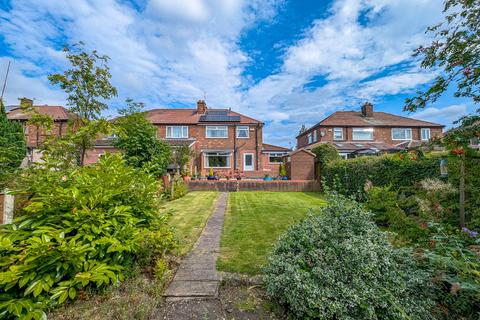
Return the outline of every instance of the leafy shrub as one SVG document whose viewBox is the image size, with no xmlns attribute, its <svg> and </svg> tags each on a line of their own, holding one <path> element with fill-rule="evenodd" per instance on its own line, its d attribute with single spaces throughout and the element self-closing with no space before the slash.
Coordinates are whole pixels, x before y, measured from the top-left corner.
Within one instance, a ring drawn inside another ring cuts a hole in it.
<svg viewBox="0 0 480 320">
<path fill-rule="evenodd" d="M 13 224 L 0 227 L 0 317 L 41 318 L 45 308 L 56 306 L 76 297 L 85 289 L 98 288 L 121 281 L 130 268 L 146 253 L 141 250 L 150 243 L 149 248 L 157 252 L 168 252 L 172 245 L 172 237 L 162 218 L 158 216 L 158 189 L 154 177 L 126 165 L 119 155 L 105 155 L 97 164 L 88 167 L 74 168 L 65 172 L 39 168 L 31 169 L 24 174 L 25 189 L 17 191 L 30 194 L 30 202 L 23 210 L 25 214 L 14 220 Z M 150 239 L 164 237 L 166 241 L 153 243 Z"/>
<path fill-rule="evenodd" d="M 285 177 L 287 176 L 287 172 L 286 169 L 285 164 L 281 163 L 279 166 L 279 176 L 281 177 Z"/>
<path fill-rule="evenodd" d="M 328 143 L 323 143 L 316 147 L 311 150 L 316 156 L 317 161 L 320 163 L 321 169 L 326 164 L 333 161 L 342 159 L 341 158 L 337 150 L 332 144 Z"/>
<path fill-rule="evenodd" d="M 172 180 L 170 186 L 164 190 L 164 197 L 165 197 L 169 200 L 173 200 L 178 199 L 184 196 L 188 193 L 188 189 L 187 186 L 181 176 L 177 175 L 175 175 Z"/>
<path fill-rule="evenodd" d="M 432 306 L 428 281 L 428 273 L 421 271 L 408 252 L 393 248 L 387 240 L 387 234 L 380 231 L 371 220 L 371 214 L 363 209 L 359 204 L 340 196 L 332 196 L 327 206 L 297 225 L 290 227 L 277 243 L 266 267 L 264 279 L 268 293 L 286 306 L 297 318 L 306 319 L 431 319 L 430 310 Z"/>
<path fill-rule="evenodd" d="M 428 269 L 434 273 L 434 278 L 436 298 L 445 319 L 480 319 L 480 262 L 479 258 L 480 248 L 478 244 L 480 240 L 478 233 L 465 229 L 464 234 L 457 232 L 449 233 L 440 225 L 436 224 L 430 227 L 436 231 L 431 239 L 430 247 L 424 251 L 425 262 Z M 471 245 L 476 242 L 477 245 Z"/>
</svg>

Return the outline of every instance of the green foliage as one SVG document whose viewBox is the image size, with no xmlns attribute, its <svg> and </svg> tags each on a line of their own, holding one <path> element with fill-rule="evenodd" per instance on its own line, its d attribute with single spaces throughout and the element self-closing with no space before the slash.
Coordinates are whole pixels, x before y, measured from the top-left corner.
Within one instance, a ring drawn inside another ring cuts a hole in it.
<svg viewBox="0 0 480 320">
<path fill-rule="evenodd" d="M 209 173 L 210 174 L 207 176 L 212 177 L 215 175 L 213 169 L 214 168 L 210 168 Z"/>
<path fill-rule="evenodd" d="M 52 85 L 57 85 L 68 94 L 67 100 L 71 111 L 78 115 L 81 121 L 98 119 L 101 111 L 108 108 L 107 104 L 102 100 L 107 100 L 117 95 L 117 89 L 110 84 L 111 75 L 108 65 L 109 57 L 105 55 L 100 55 L 95 49 L 91 52 L 86 51 L 82 42 L 80 42 L 69 47 L 67 45 L 63 50 L 72 67 L 72 68 L 60 74 L 53 74 L 48 77 Z"/>
<path fill-rule="evenodd" d="M 2 100 L 0 98 L 0 191 L 3 190 L 8 179 L 8 175 L 14 172 L 20 165 L 26 154 L 26 144 L 24 138 L 23 129 L 20 123 L 8 120 Z"/>
<path fill-rule="evenodd" d="M 137 168 L 141 168 L 157 177 L 164 175 L 171 158 L 171 147 L 166 143 L 157 139 L 156 127 L 149 122 L 145 117 L 144 113 L 140 112 L 143 108 L 143 104 L 134 102 L 130 98 L 127 102 L 127 108 L 119 111 L 122 116 L 115 121 L 115 130 L 117 137 L 114 145 L 122 151 L 126 160 L 127 164 Z"/>
<path fill-rule="evenodd" d="M 380 231 L 371 220 L 371 214 L 358 204 L 340 196 L 334 195 L 329 198 L 328 205 L 297 225 L 291 227 L 279 240 L 275 247 L 266 269 L 264 279 L 268 293 L 285 305 L 297 318 L 306 319 L 432 319 L 430 311 L 433 305 L 431 298 L 431 287 L 428 282 L 429 274 L 420 269 L 407 251 L 393 248 L 387 239 L 387 234 Z"/>
<path fill-rule="evenodd" d="M 320 163 L 321 168 L 328 163 L 336 160 L 340 160 L 341 158 L 337 150 L 332 144 L 328 143 L 323 143 L 316 147 L 311 150 L 316 156 L 317 161 Z"/>
<path fill-rule="evenodd" d="M 461 235 L 459 231 L 453 232 L 449 232 L 439 225 L 434 225 L 430 227 L 435 230 L 431 240 L 429 248 L 424 252 L 424 262 L 426 266 L 434 275 L 434 281 L 436 292 L 436 299 L 442 311 L 442 315 L 444 319 L 479 319 L 480 315 L 480 261 L 478 257 L 479 251 L 478 243 L 480 243 L 478 233 L 472 232 L 467 229 Z M 471 245 L 476 240 L 477 246 Z M 477 253 L 472 249 L 476 247 Z"/>
<path fill-rule="evenodd" d="M 175 175 L 172 179 L 172 180 L 169 187 L 165 189 L 163 195 L 169 200 L 173 200 L 178 199 L 184 196 L 188 193 L 188 189 L 187 186 L 181 176 L 177 175 Z"/>
<path fill-rule="evenodd" d="M 279 166 L 279 175 L 280 177 L 284 177 L 287 176 L 287 172 L 286 169 L 285 164 L 281 163 Z"/>
<path fill-rule="evenodd" d="M 389 155 L 370 157 L 361 157 L 347 160 L 343 160 L 327 163 L 322 171 L 322 175 L 325 185 L 336 190 L 346 195 L 359 195 L 360 199 L 364 198 L 364 190 L 365 184 L 369 181 L 375 186 L 390 186 L 394 189 L 402 189 L 411 187 L 424 178 L 437 177 L 440 175 L 439 162 L 441 156 L 432 155 L 414 160 L 401 154 Z"/>
<path fill-rule="evenodd" d="M 24 214 L 14 220 L 13 224 L 2 226 L 0 232 L 0 317 L 7 318 L 15 317 L 39 319 L 46 308 L 53 307 L 78 297 L 79 293 L 90 288 L 99 288 L 121 281 L 136 261 L 147 256 L 145 250 L 166 253 L 172 248 L 172 237 L 162 217 L 158 216 L 158 187 L 154 178 L 147 174 L 127 166 L 119 155 L 105 155 L 97 164 L 86 167 L 74 167 L 69 170 L 52 170 L 45 166 L 36 166 L 25 171 L 21 176 L 23 188 L 15 191 L 19 194 L 30 195 L 30 201 L 23 209 Z M 166 238 L 163 242 L 150 241 L 160 237 Z"/>
<path fill-rule="evenodd" d="M 188 171 L 187 167 L 186 167 L 192 157 L 196 156 L 195 155 L 194 151 L 187 145 L 181 145 L 183 146 L 174 147 L 172 151 L 172 154 L 171 161 L 176 167 L 180 168 L 180 172 L 182 175 L 186 175 L 190 174 Z"/>
<path fill-rule="evenodd" d="M 418 108 L 423 108 L 429 103 L 433 103 L 452 85 L 456 86 L 455 96 L 471 98 L 475 104 L 480 102 L 480 57 L 478 53 L 480 49 L 480 14 L 480 5 L 479 1 L 463 0 L 444 0 L 445 21 L 429 28 L 426 32 L 433 33 L 432 43 L 425 47 L 421 46 L 415 51 L 415 55 L 423 58 L 421 66 L 428 69 L 442 69 L 430 88 L 423 92 L 418 92 L 417 96 L 406 100 L 405 110 L 414 111 Z"/>
</svg>

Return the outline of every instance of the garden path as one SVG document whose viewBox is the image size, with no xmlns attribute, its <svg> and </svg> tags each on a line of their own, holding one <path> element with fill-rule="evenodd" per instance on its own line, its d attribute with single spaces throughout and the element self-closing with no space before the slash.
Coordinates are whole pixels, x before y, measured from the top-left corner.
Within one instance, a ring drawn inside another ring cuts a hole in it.
<svg viewBox="0 0 480 320">
<path fill-rule="evenodd" d="M 222 192 L 218 198 L 214 212 L 207 222 L 205 228 L 197 241 L 193 250 L 181 263 L 173 280 L 165 292 L 166 304 L 158 318 L 163 319 L 183 319 L 182 314 L 184 314 L 186 319 L 190 319 L 203 318 L 207 315 L 209 319 L 220 319 L 224 317 L 222 305 L 218 297 L 219 288 L 221 280 L 221 276 L 216 269 L 216 262 L 220 249 L 220 241 L 224 220 L 228 197 L 228 193 Z"/>
</svg>

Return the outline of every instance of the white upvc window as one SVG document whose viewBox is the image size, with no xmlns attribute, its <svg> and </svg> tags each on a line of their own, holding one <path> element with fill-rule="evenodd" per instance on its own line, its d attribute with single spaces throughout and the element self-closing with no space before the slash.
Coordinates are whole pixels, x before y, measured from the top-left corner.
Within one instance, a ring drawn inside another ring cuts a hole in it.
<svg viewBox="0 0 480 320">
<path fill-rule="evenodd" d="M 431 137 L 430 128 L 421 128 L 421 139 L 422 141 L 426 141 L 430 140 Z"/>
<path fill-rule="evenodd" d="M 283 152 L 271 152 L 269 153 L 268 154 L 269 160 L 269 164 L 274 164 L 283 163 L 283 157 L 287 154 Z"/>
<path fill-rule="evenodd" d="M 317 140 L 317 130 L 314 130 L 313 133 L 313 141 L 316 142 Z"/>
<path fill-rule="evenodd" d="M 343 137 L 343 128 L 334 128 L 333 131 L 333 139 L 336 140 L 341 140 L 345 139 Z"/>
<path fill-rule="evenodd" d="M 228 138 L 228 127 L 226 126 L 206 126 L 206 138 Z"/>
<path fill-rule="evenodd" d="M 372 128 L 353 128 L 352 131 L 352 140 L 373 140 L 374 136 L 373 138 L 374 129 Z"/>
<path fill-rule="evenodd" d="M 204 154 L 205 166 L 205 168 L 230 168 L 230 163 L 231 153 L 229 152 L 208 152 Z"/>
<path fill-rule="evenodd" d="M 308 139 L 308 144 L 311 144 L 313 142 L 312 139 L 313 138 L 312 133 L 309 133 L 307 137 Z"/>
<path fill-rule="evenodd" d="M 236 131 L 237 138 L 249 138 L 249 126 L 237 126 Z"/>
<path fill-rule="evenodd" d="M 392 138 L 392 140 L 412 140 L 412 129 L 410 128 L 392 128 L 391 132 Z"/>
<path fill-rule="evenodd" d="M 188 138 L 188 126 L 167 126 L 166 134 L 166 138 Z"/>
</svg>

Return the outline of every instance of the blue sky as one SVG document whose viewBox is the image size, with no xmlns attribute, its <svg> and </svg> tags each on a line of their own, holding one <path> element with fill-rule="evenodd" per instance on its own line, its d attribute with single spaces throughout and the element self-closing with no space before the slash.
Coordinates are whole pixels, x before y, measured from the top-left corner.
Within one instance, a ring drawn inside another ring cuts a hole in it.
<svg viewBox="0 0 480 320">
<path fill-rule="evenodd" d="M 430 83 L 438 71 L 421 69 L 411 54 L 414 48 L 427 43 L 426 27 L 442 20 L 442 3 L 438 0 L 233 0 L 96 0 L 57 1 L 39 0 L 0 0 L 0 73 L 2 80 L 8 60 L 12 63 L 5 99 L 7 104 L 17 104 L 17 98 L 23 96 L 34 98 L 37 104 L 65 104 L 65 94 L 48 84 L 47 75 L 69 67 L 61 50 L 63 45 L 84 41 L 88 47 L 111 56 L 112 83 L 119 89 L 119 96 L 110 102 L 111 108 L 105 115 L 112 116 L 127 97 L 144 102 L 148 109 L 164 107 L 191 107 L 206 93 L 207 104 L 212 107 L 228 107 L 265 121 L 264 142 L 289 146 L 301 125 L 311 126 L 335 110 L 356 110 L 367 100 L 374 104 L 375 110 L 402 114 L 403 100 Z M 451 90 L 435 104 L 411 116 L 444 124 L 450 126 L 456 118 L 474 109 L 466 100 L 452 98 Z"/>
</svg>

